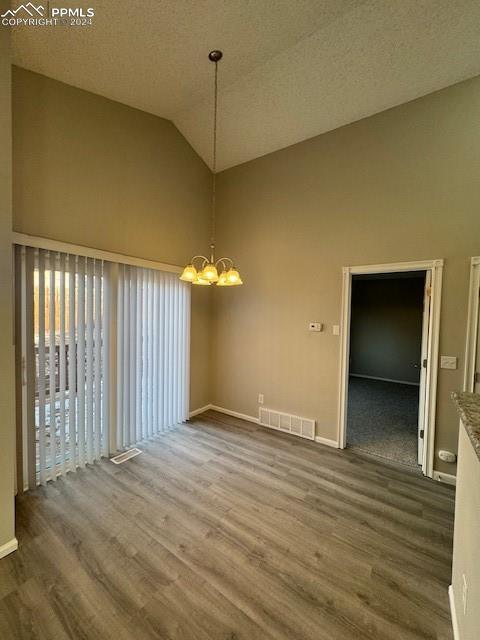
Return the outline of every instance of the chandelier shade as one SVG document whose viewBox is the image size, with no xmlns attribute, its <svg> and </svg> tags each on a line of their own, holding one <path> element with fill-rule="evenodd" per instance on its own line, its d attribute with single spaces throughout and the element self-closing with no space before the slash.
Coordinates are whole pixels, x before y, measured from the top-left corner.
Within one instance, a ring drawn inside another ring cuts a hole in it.
<svg viewBox="0 0 480 640">
<path fill-rule="evenodd" d="M 183 281 L 196 285 L 208 286 L 213 284 L 217 286 L 236 286 L 244 284 L 231 258 L 227 257 L 215 259 L 216 200 L 216 167 L 217 145 L 217 116 L 218 94 L 218 62 L 223 58 L 223 53 L 218 50 L 214 50 L 209 53 L 208 59 L 215 64 L 214 79 L 214 103 L 213 126 L 213 151 L 212 174 L 212 206 L 210 256 L 199 255 L 192 257 L 190 261 L 185 267 L 180 278 Z"/>
<path fill-rule="evenodd" d="M 200 274 L 200 277 L 205 279 L 208 281 L 213 283 L 218 281 L 218 272 L 216 266 L 211 262 L 204 267 Z"/>
<path fill-rule="evenodd" d="M 231 267 L 233 268 L 230 268 L 226 275 L 226 276 L 229 286 L 234 286 L 243 284 L 243 282 L 238 271 L 235 267 Z"/>
<path fill-rule="evenodd" d="M 186 265 L 181 276 L 180 277 L 181 280 L 187 282 L 193 282 L 198 278 L 198 274 L 196 268 L 191 264 L 187 264 L 189 265 Z"/>
</svg>

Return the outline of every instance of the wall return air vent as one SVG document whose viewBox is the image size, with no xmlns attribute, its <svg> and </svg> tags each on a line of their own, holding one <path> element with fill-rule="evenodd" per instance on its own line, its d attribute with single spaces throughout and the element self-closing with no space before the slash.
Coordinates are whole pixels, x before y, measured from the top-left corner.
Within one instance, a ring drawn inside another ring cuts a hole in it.
<svg viewBox="0 0 480 640">
<path fill-rule="evenodd" d="M 261 425 L 287 433 L 312 440 L 315 440 L 315 422 L 314 420 L 280 412 L 261 407 L 259 413 L 259 421 Z"/>
</svg>

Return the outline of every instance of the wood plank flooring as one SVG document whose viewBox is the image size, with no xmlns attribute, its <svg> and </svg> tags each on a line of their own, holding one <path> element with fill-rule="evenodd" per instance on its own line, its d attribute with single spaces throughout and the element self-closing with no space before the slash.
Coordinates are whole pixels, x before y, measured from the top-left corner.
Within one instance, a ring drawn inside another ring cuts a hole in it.
<svg viewBox="0 0 480 640">
<path fill-rule="evenodd" d="M 450 580 L 454 493 L 451 488 L 356 453 L 335 450 L 209 411 L 145 446 L 143 454 L 118 467 L 106 460 L 17 499 L 18 552 L 0 561 L 0 640 L 109 640 L 385 640 L 452 639 L 447 590 Z"/>
</svg>

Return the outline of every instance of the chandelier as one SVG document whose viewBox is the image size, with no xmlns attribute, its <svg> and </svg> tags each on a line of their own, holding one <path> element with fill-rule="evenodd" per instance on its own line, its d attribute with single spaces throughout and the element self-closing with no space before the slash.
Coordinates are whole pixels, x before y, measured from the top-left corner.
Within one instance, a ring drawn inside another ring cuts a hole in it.
<svg viewBox="0 0 480 640">
<path fill-rule="evenodd" d="M 215 227 L 216 205 L 216 166 L 217 144 L 217 114 L 218 92 L 218 63 L 224 55 L 220 50 L 214 50 L 209 53 L 209 60 L 215 64 L 214 79 L 214 107 L 213 130 L 213 156 L 212 169 L 213 173 L 212 196 L 211 237 L 210 256 L 199 255 L 193 256 L 184 269 L 180 279 L 195 285 L 235 286 L 243 284 L 241 277 L 231 258 L 225 257 L 215 259 Z"/>
</svg>

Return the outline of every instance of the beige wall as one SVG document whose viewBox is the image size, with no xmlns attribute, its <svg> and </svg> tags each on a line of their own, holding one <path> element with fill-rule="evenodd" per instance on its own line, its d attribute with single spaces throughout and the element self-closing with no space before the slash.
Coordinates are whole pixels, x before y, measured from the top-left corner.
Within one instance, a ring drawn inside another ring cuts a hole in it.
<svg viewBox="0 0 480 640">
<path fill-rule="evenodd" d="M 341 266 L 347 265 L 438 258 L 446 258 L 440 352 L 459 356 L 459 371 L 440 371 L 436 448 L 456 449 L 457 420 L 449 399 L 450 390 L 461 388 L 468 284 L 469 257 L 480 253 L 480 133 L 477 120 L 480 103 L 480 82 L 477 78 L 221 173 L 219 177 L 219 247 L 237 259 L 246 283 L 244 287 L 210 292 L 193 288 L 191 408 L 211 402 L 210 385 L 215 404 L 256 416 L 258 393 L 264 393 L 266 405 L 317 419 L 317 434 L 336 439 L 339 348 L 339 338 L 332 335 L 332 325 L 340 322 Z M 14 69 L 13 86 L 14 124 L 14 230 L 178 264 L 208 243 L 210 172 L 170 122 L 21 69 Z M 211 298 L 215 300 L 212 386 L 209 368 L 210 336 L 208 331 Z M 311 319 L 326 323 L 325 333 L 307 333 L 306 326 Z M 452 467 L 436 460 L 436 469 L 452 473 Z"/>
<path fill-rule="evenodd" d="M 173 125 L 168 121 L 28 71 L 13 67 L 13 187 L 13 227 L 16 231 L 174 264 L 183 264 L 202 247 L 208 247 L 211 182 L 211 172 Z M 210 402 L 209 340 L 210 292 L 194 290 L 192 298 L 191 382 L 191 408 L 197 408 Z"/>
<path fill-rule="evenodd" d="M 264 393 L 266 406 L 316 419 L 318 435 L 334 440 L 337 436 L 337 406 L 339 367 L 339 337 L 332 335 L 332 325 L 340 322 L 341 266 L 445 258 L 445 265 L 441 323 L 441 353 L 459 356 L 459 369 L 439 371 L 436 453 L 440 447 L 456 451 L 458 423 L 449 392 L 462 387 L 469 269 L 469 257 L 480 253 L 480 78 L 476 78 L 223 172 L 219 177 L 219 241 L 226 254 L 234 256 L 244 278 L 245 286 L 215 293 L 215 341 L 213 347 L 213 400 L 216 405 L 257 416 L 257 393 Z M 309 333 L 306 326 L 310 320 L 326 323 L 325 333 Z M 440 462 L 436 454 L 435 468 L 453 473 L 452 465 Z"/>
<path fill-rule="evenodd" d="M 10 46 L 9 29 L 1 28 L 0 33 L 0 355 L 0 512 L 0 547 L 12 540 L 14 536 L 14 404 L 12 326 L 12 263 L 10 237 L 12 220 L 11 197 L 11 117 Z M 7 2 L 0 2 L 1 13 L 6 8 Z"/>
<path fill-rule="evenodd" d="M 480 598 L 480 550 L 478 534 L 480 530 L 480 461 L 465 430 L 462 425 L 459 436 L 459 465 L 457 480 L 453 561 L 452 584 L 456 615 L 458 623 L 459 640 L 478 640 L 480 633 L 480 610 L 479 606 Z M 467 582 L 467 606 L 464 614 L 462 594 L 464 574 Z"/>
</svg>

